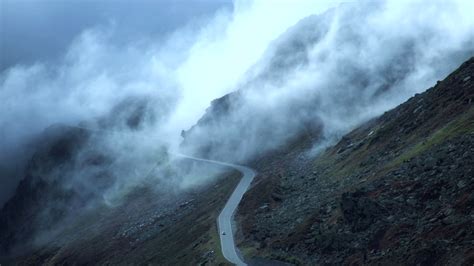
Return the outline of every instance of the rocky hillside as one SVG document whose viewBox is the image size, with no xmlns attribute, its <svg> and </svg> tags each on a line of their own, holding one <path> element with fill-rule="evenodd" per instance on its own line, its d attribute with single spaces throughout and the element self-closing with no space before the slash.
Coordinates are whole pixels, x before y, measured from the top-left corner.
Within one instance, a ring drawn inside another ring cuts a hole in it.
<svg viewBox="0 0 474 266">
<path fill-rule="evenodd" d="M 148 172 L 149 177 L 134 185 L 115 202 L 110 203 L 104 200 L 116 177 L 108 168 L 117 168 L 113 159 L 103 150 L 94 153 L 84 148 L 90 146 L 95 135 L 100 133 L 81 128 L 57 125 L 47 129 L 41 139 L 42 143 L 29 163 L 25 177 L 19 185 L 14 196 L 8 202 L 0 212 L 0 265 L 62 265 L 69 264 L 92 265 L 133 265 L 139 263 L 157 265 L 192 265 L 210 263 L 218 264 L 226 262 L 219 250 L 219 235 L 216 223 L 217 216 L 240 178 L 240 173 L 233 171 L 226 172 L 220 167 L 210 164 L 193 162 L 185 159 L 173 161 L 169 171 L 173 169 L 182 169 L 189 174 L 189 178 L 194 181 L 205 176 L 214 174 L 216 178 L 187 189 L 179 189 L 175 183 L 173 187 L 160 178 L 163 173 L 157 170 Z M 76 179 L 70 170 L 78 166 L 89 174 Z M 133 161 L 124 166 L 131 167 L 136 166 Z M 84 154 L 84 149 L 90 152 Z M 101 171 L 91 171 L 96 168 Z"/>
<path fill-rule="evenodd" d="M 106 206 L 99 206 L 86 212 L 77 212 L 67 225 L 62 227 L 48 242 L 36 246 L 28 252 L 5 258 L 0 257 L 0 264 L 5 265 L 67 265 L 71 264 L 86 265 L 134 265 L 138 264 L 165 265 L 212 265 L 224 264 L 225 260 L 219 250 L 219 239 L 216 223 L 218 213 L 240 178 L 240 173 L 230 172 L 206 186 L 183 193 L 172 195 L 159 193 L 151 187 L 142 187 L 129 194 L 123 204 L 114 207 Z"/>
<path fill-rule="evenodd" d="M 36 232 L 42 230 L 49 230 L 56 225 L 57 221 L 63 218 L 72 210 L 80 208 L 86 203 L 88 199 L 82 198 L 72 189 L 64 189 L 62 176 L 58 173 L 71 167 L 72 158 L 87 141 L 90 134 L 85 130 L 60 126 L 54 126 L 47 129 L 39 140 L 41 144 L 34 155 L 30 160 L 24 172 L 25 176 L 18 186 L 14 195 L 0 211 L 0 255 L 18 250 L 28 248 L 32 235 Z"/>
<path fill-rule="evenodd" d="M 31 143 L 35 151 L 22 172 L 23 177 L 13 196 L 0 210 L 0 256 L 7 254 L 21 254 L 32 249 L 34 245 L 41 245 L 49 240 L 48 237 L 39 236 L 39 234 L 54 236 L 62 225 L 68 223 L 85 210 L 98 204 L 103 204 L 108 190 L 115 190 L 114 186 L 120 178 L 120 173 L 127 178 L 134 177 L 118 167 L 123 164 L 127 168 L 139 169 L 137 162 L 129 159 L 119 161 L 123 154 L 118 154 L 104 143 L 104 139 L 113 137 L 106 135 L 113 131 L 131 132 L 139 129 L 145 125 L 148 120 L 155 120 L 147 111 L 153 104 L 143 99 L 130 99 L 119 104 L 110 114 L 81 127 L 57 124 L 49 127 Z M 126 143 L 135 140 L 127 135 L 114 140 Z M 154 160 L 145 169 L 149 171 L 151 165 L 158 163 Z M 158 149 L 154 159 L 162 155 Z M 89 128 L 98 128 L 95 131 Z"/>
<path fill-rule="evenodd" d="M 416 95 L 403 104 L 355 129 L 315 158 L 308 151 L 312 142 L 306 138 L 295 142 L 286 148 L 255 160 L 252 165 L 260 172 L 253 187 L 245 196 L 238 213 L 240 246 L 247 258 L 254 261 L 273 260 L 305 265 L 332 264 L 360 265 L 364 264 L 391 265 L 472 265 L 474 261 L 474 181 L 474 58 L 471 58 L 445 79 L 423 93 Z"/>
</svg>

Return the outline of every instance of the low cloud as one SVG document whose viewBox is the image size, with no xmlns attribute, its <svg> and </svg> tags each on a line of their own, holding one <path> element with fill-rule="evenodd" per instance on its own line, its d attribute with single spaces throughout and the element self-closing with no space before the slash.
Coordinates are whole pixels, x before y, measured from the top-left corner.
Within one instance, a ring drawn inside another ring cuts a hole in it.
<svg viewBox="0 0 474 266">
<path fill-rule="evenodd" d="M 125 35 L 120 42 L 121 23 L 108 22 L 83 31 L 72 43 L 63 58 L 55 61 L 39 62 L 31 65 L 21 64 L 6 69 L 0 76 L 0 93 L 4 103 L 0 108 L 1 142 L 2 153 L 0 160 L 6 165 L 18 160 L 19 156 L 13 156 L 12 151 L 25 150 L 29 142 L 44 129 L 55 123 L 75 125 L 82 121 L 91 121 L 108 115 L 111 110 L 128 99 L 145 98 L 154 103 L 150 111 L 156 119 L 139 130 L 143 138 L 149 136 L 161 140 L 159 144 L 176 149 L 181 140 L 180 131 L 194 125 L 212 100 L 236 89 L 235 85 L 251 66 L 256 64 L 272 41 L 301 19 L 311 14 L 323 12 L 328 6 L 334 6 L 327 1 L 314 6 L 309 0 L 293 4 L 283 1 L 276 5 L 268 1 L 256 2 L 236 1 L 232 9 L 226 8 L 220 9 L 210 18 L 194 20 L 163 38 L 138 38 L 133 42 Z M 15 179 L 9 174 L 2 177 L 2 184 Z"/>
<path fill-rule="evenodd" d="M 473 8 L 470 1 L 384 1 L 378 2 L 360 1 L 344 4 L 321 15 L 307 17 L 270 44 L 269 48 L 258 64 L 254 65 L 236 87 L 240 91 L 221 101 L 216 101 L 199 124 L 186 133 L 185 149 L 189 152 L 222 159 L 243 161 L 280 146 L 306 130 L 319 129 L 322 136 L 314 140 L 314 151 L 334 141 L 354 127 L 396 106 L 415 94 L 427 89 L 452 71 L 464 61 L 474 54 L 474 21 L 467 10 Z"/>
<path fill-rule="evenodd" d="M 172 154 L 179 151 L 182 130 L 191 128 L 202 117 L 200 123 L 185 133 L 184 152 L 232 161 L 246 161 L 257 155 L 282 145 L 305 130 L 321 129 L 321 137 L 313 144 L 316 151 L 359 124 L 401 103 L 414 94 L 424 90 L 446 75 L 473 54 L 474 20 L 469 11 L 474 9 L 472 1 L 363 1 L 340 4 L 334 1 L 236 1 L 230 8 L 219 9 L 210 17 L 193 20 L 163 36 L 121 40 L 120 23 L 108 22 L 83 30 L 74 40 L 63 57 L 58 60 L 11 66 L 0 74 L 0 151 L 1 182 L 8 185 L 4 195 L 10 195 L 22 174 L 21 170 L 35 148 L 30 146 L 39 135 L 55 130 L 52 125 L 63 124 L 67 128 L 87 131 L 84 143 L 67 163 L 48 172 L 47 178 L 61 178 L 63 188 L 75 191 L 80 203 L 92 198 L 101 203 L 114 205 L 134 187 L 146 185 L 172 191 L 204 184 L 220 171 L 207 172 L 196 164 L 192 169 L 176 167 Z M 232 92 L 229 96 L 209 106 L 211 101 Z M 13 171 L 6 164 L 19 164 Z"/>
</svg>

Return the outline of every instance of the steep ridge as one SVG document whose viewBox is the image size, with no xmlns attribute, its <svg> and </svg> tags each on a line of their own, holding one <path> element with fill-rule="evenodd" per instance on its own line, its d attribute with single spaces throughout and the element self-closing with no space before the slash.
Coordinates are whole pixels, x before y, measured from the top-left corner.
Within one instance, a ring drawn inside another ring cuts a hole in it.
<svg viewBox="0 0 474 266">
<path fill-rule="evenodd" d="M 88 121 L 89 126 L 76 127 L 60 124 L 53 125 L 45 129 L 31 144 L 34 151 L 22 173 L 24 177 L 17 187 L 13 196 L 0 210 L 0 256 L 21 254 L 43 244 L 55 235 L 63 225 L 74 221 L 75 217 L 96 205 L 104 204 L 104 199 L 107 191 L 112 189 L 119 176 L 114 171 L 120 164 L 130 169 L 138 167 L 135 161 L 131 161 L 126 165 L 117 159 L 122 155 L 112 154 L 106 145 L 98 146 L 96 139 L 101 138 L 109 138 L 105 133 L 122 130 L 126 132 L 132 132 L 141 128 L 146 120 L 157 120 L 150 113 L 157 114 L 146 110 L 153 108 L 154 104 L 143 98 L 131 98 L 118 104 L 110 114 L 92 121 Z M 100 128 L 104 133 L 89 128 Z M 166 184 L 157 184 L 162 188 Z M 131 137 L 124 139 L 130 141 Z"/>
<path fill-rule="evenodd" d="M 16 251 L 11 249 L 18 245 L 22 246 L 15 248 L 26 249 L 31 242 L 32 235 L 37 231 L 50 230 L 55 226 L 57 221 L 65 217 L 71 211 L 83 207 L 88 200 L 83 198 L 73 189 L 64 189 L 60 173 L 71 167 L 73 157 L 88 141 L 90 133 L 85 130 L 60 126 L 53 126 L 45 130 L 39 141 L 41 143 L 25 169 L 25 177 L 18 186 L 14 195 L 3 207 L 0 211 L 0 254 Z M 97 155 L 95 163 L 105 163 L 105 159 Z M 98 195 L 87 195 L 91 198 Z M 45 218 L 45 222 L 38 221 Z M 56 202 L 52 206 L 51 202 Z"/>
<path fill-rule="evenodd" d="M 416 95 L 403 104 L 379 117 L 368 122 L 346 135 L 335 145 L 328 148 L 314 159 L 308 151 L 311 145 L 310 141 L 303 139 L 284 150 L 255 160 L 253 165 L 259 173 L 253 187 L 244 197 L 238 213 L 238 219 L 241 226 L 241 250 L 256 262 L 263 258 L 299 264 L 333 264 L 430 265 L 434 264 L 471 265 L 474 261 L 474 212 L 473 180 L 474 168 L 474 58 L 471 58 L 443 81 L 421 94 Z"/>
</svg>

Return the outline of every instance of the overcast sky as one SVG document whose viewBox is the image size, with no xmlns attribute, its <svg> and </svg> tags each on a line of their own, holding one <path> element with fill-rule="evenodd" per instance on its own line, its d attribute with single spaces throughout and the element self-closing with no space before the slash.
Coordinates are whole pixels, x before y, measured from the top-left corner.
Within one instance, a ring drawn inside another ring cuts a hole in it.
<svg viewBox="0 0 474 266">
<path fill-rule="evenodd" d="M 116 33 L 121 35 L 116 41 L 125 42 L 141 38 L 158 38 L 195 19 L 203 19 L 221 8 L 232 8 L 231 0 L 142 0 L 129 1 L 117 0 L 0 0 L 0 71 L 18 63 L 29 64 L 39 61 L 50 61 L 55 59 L 65 52 L 74 38 L 85 29 L 102 25 L 113 24 L 120 30 Z"/>
</svg>

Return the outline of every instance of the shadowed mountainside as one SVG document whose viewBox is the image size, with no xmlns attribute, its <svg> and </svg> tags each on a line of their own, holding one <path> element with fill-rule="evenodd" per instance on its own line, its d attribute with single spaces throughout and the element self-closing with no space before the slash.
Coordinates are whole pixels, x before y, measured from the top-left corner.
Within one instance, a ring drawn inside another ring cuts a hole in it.
<svg viewBox="0 0 474 266">
<path fill-rule="evenodd" d="M 302 139 L 290 148 L 254 161 L 253 165 L 260 172 L 253 187 L 245 196 L 238 213 L 238 220 L 241 227 L 241 249 L 245 251 L 247 258 L 265 258 L 299 264 L 340 264 L 355 265 L 370 264 L 397 265 L 401 264 L 420 265 L 471 265 L 474 260 L 473 186 L 474 160 L 474 58 L 471 58 L 444 80 L 423 93 L 416 95 L 403 104 L 355 129 L 315 158 L 307 151 L 312 147 L 309 141 Z"/>
</svg>

